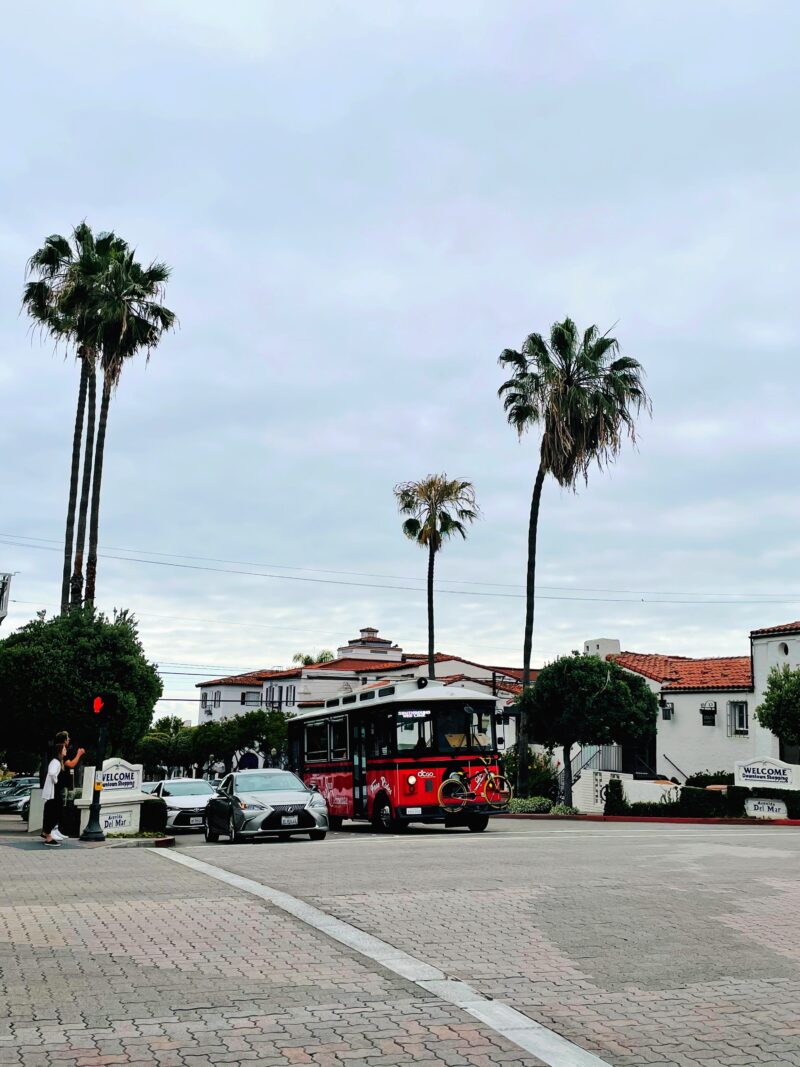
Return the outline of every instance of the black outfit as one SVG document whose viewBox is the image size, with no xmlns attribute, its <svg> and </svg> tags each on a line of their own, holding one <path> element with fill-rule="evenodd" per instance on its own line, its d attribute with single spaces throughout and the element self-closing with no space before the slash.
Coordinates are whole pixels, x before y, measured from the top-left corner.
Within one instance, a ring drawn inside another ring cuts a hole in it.
<svg viewBox="0 0 800 1067">
<path fill-rule="evenodd" d="M 60 808 L 57 794 L 54 798 L 45 801 L 43 808 L 43 812 L 42 835 L 49 836 L 59 820 Z"/>
</svg>

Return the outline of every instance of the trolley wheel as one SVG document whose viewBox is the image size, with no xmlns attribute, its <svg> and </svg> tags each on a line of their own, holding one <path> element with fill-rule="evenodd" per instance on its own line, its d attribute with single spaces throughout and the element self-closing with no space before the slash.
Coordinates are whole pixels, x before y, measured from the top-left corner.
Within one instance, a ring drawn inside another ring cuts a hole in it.
<svg viewBox="0 0 800 1067">
<path fill-rule="evenodd" d="M 484 814 L 470 816 L 467 823 L 469 831 L 477 833 L 478 832 L 482 832 L 487 828 L 489 821 L 489 816 Z"/>
<path fill-rule="evenodd" d="M 394 828 L 394 822 L 392 810 L 388 797 L 384 794 L 381 794 L 374 799 L 373 805 L 372 824 L 375 831 L 379 833 L 390 833 Z"/>
<path fill-rule="evenodd" d="M 439 805 L 447 812 L 455 812 L 460 811 L 466 806 L 469 795 L 468 789 L 460 777 L 451 777 L 444 780 L 439 788 L 438 797 Z"/>
<path fill-rule="evenodd" d="M 484 790 L 485 801 L 493 808 L 497 809 L 505 807 L 508 805 L 513 795 L 513 790 L 510 782 L 504 776 L 492 776 L 486 783 Z"/>
</svg>

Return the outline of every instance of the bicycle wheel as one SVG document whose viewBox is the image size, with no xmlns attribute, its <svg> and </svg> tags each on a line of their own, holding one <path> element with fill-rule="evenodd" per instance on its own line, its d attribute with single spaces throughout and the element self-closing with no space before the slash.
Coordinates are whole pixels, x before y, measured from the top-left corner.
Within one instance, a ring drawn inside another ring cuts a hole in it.
<svg viewBox="0 0 800 1067">
<path fill-rule="evenodd" d="M 447 811 L 460 811 L 465 807 L 468 797 L 468 791 L 461 777 L 452 777 L 444 780 L 439 788 L 438 797 L 440 806 Z"/>
<path fill-rule="evenodd" d="M 484 792 L 485 800 L 490 807 L 498 809 L 508 805 L 513 795 L 513 790 L 509 781 L 502 776 L 491 775 L 486 782 Z"/>
</svg>

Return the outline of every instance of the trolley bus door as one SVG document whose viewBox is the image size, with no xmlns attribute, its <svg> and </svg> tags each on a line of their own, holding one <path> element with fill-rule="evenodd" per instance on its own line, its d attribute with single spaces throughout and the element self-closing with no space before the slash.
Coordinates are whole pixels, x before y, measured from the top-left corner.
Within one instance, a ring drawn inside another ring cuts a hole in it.
<svg viewBox="0 0 800 1067">
<path fill-rule="evenodd" d="M 367 817 L 367 780 L 366 731 L 363 720 L 354 722 L 353 728 L 352 745 L 353 771 L 353 811 L 355 817 Z"/>
</svg>

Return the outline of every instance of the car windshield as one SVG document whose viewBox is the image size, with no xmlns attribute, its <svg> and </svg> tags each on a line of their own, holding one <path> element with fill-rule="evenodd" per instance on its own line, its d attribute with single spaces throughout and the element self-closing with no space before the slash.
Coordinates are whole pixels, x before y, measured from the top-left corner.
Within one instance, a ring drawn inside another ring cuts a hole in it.
<svg viewBox="0 0 800 1067">
<path fill-rule="evenodd" d="M 214 791 L 208 782 L 204 780 L 195 780 L 193 781 L 185 781 L 165 782 L 162 788 L 162 796 L 179 796 L 202 795 L 212 794 Z"/>
<path fill-rule="evenodd" d="M 292 773 L 288 771 L 278 771 L 270 773 L 236 774 L 235 779 L 235 787 L 238 792 L 247 792 L 254 793 L 280 791 L 307 791 L 303 783 Z"/>
<path fill-rule="evenodd" d="M 396 743 L 398 755 L 424 756 L 437 754 L 442 755 L 491 752 L 494 748 L 493 716 L 494 704 L 489 702 L 473 705 L 456 702 L 442 702 L 432 707 L 403 707 L 396 712 Z"/>
</svg>

